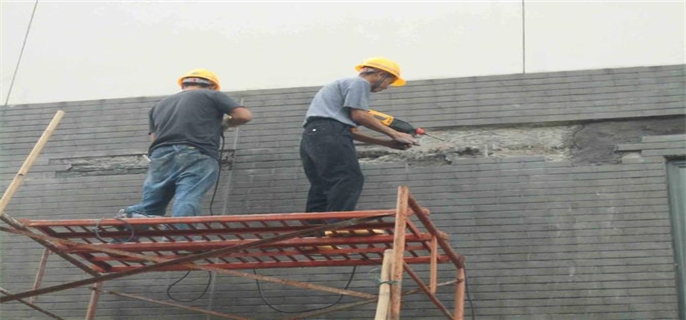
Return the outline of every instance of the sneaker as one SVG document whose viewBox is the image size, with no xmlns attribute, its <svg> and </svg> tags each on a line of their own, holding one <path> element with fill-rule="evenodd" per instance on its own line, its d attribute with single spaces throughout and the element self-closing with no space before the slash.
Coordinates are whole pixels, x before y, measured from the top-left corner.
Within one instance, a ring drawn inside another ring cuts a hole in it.
<svg viewBox="0 0 686 320">
<path fill-rule="evenodd" d="M 326 231 L 325 234 L 328 237 L 341 237 L 362 236 L 367 236 L 382 235 L 386 233 L 380 229 L 353 229 L 351 230 L 344 230 Z"/>
</svg>

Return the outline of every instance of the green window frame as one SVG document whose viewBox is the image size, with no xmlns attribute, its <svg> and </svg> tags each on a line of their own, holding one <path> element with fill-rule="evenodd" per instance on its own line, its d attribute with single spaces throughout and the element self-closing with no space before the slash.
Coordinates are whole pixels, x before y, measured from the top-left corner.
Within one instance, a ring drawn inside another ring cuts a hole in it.
<svg viewBox="0 0 686 320">
<path fill-rule="evenodd" d="M 669 196 L 670 213 L 672 225 L 672 233 L 675 263 L 680 319 L 686 319 L 686 160 L 673 160 L 667 162 L 667 172 Z"/>
</svg>

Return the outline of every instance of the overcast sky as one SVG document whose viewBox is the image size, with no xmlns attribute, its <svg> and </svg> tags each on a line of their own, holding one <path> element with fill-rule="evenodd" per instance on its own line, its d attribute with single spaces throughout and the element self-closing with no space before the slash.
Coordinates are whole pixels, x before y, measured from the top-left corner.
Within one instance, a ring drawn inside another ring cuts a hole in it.
<svg viewBox="0 0 686 320">
<path fill-rule="evenodd" d="M 176 79 L 191 68 L 207 68 L 219 74 L 224 91 L 229 91 L 322 85 L 336 78 L 355 75 L 353 67 L 367 57 L 381 55 L 397 60 L 407 80 L 507 74 L 542 72 L 686 63 L 685 35 L 686 21 L 686 1 L 524 1 L 438 2 L 244 2 L 75 2 L 39 1 L 8 104 L 53 102 L 167 95 L 178 91 Z M 2 1 L 1 106 L 5 102 L 35 1 Z"/>
</svg>

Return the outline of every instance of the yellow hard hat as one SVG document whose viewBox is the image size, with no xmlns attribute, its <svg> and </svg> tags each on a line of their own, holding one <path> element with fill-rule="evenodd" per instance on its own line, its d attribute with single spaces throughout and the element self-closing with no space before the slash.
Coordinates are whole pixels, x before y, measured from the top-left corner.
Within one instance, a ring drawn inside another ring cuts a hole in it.
<svg viewBox="0 0 686 320">
<path fill-rule="evenodd" d="M 400 69 L 399 65 L 395 62 L 391 60 L 384 57 L 373 57 L 365 60 L 360 64 L 355 67 L 356 71 L 360 71 L 364 67 L 370 67 L 382 70 L 387 72 L 391 74 L 398 79 L 391 84 L 393 86 L 403 86 L 407 83 L 400 75 Z"/>
<path fill-rule="evenodd" d="M 221 88 L 219 80 L 217 76 L 212 72 L 208 70 L 204 69 L 195 69 L 188 72 L 182 76 L 177 80 L 178 85 L 181 86 L 186 78 L 197 78 L 204 79 L 209 81 L 215 85 L 215 90 L 219 91 Z"/>
</svg>

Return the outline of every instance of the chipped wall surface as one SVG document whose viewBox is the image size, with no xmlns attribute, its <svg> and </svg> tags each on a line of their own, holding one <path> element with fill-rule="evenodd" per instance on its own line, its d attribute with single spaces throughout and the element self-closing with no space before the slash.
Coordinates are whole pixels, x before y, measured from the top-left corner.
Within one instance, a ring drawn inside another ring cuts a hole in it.
<svg viewBox="0 0 686 320">
<path fill-rule="evenodd" d="M 428 164 L 450 164 L 459 159 L 485 157 L 499 158 L 536 155 L 545 157 L 548 161 L 561 161 L 570 158 L 571 138 L 578 129 L 580 125 L 548 126 L 520 125 L 505 127 L 499 127 L 469 128 L 431 131 L 428 135 L 418 136 L 420 145 L 405 151 L 397 151 L 375 146 L 362 145 L 358 147 L 360 159 L 365 163 L 404 161 L 417 165 Z"/>
<path fill-rule="evenodd" d="M 675 65 L 413 81 L 406 86 L 371 95 L 374 108 L 423 128 L 436 138 L 420 136 L 421 145 L 405 152 L 358 144 L 366 184 L 358 206 L 359 210 L 395 208 L 397 187 L 405 184 L 420 204 L 430 209 L 433 221 L 445 232 L 456 251 L 466 257 L 470 302 L 466 303 L 466 319 L 473 313 L 480 320 L 523 319 L 557 320 L 680 319 L 667 185 L 666 162 L 686 157 L 685 111 L 686 84 L 685 65 Z M 28 219 L 95 219 L 114 216 L 118 210 L 139 201 L 147 164 L 143 156 L 148 150 L 147 112 L 160 97 L 138 98 L 0 107 L 0 186 L 6 188 L 55 112 L 61 109 L 67 113 L 7 208 L 7 215 Z M 202 202 L 204 215 L 302 212 L 309 186 L 301 167 L 298 151 L 304 113 L 318 87 L 228 92 L 233 98 L 245 100 L 256 120 L 226 133 L 222 171 L 216 189 Z M 104 283 L 106 288 L 163 300 L 184 299 L 196 306 L 257 319 L 287 318 L 292 315 L 273 310 L 304 311 L 336 304 L 340 296 L 264 283 L 242 278 L 219 275 L 210 282 L 207 272 L 191 273 L 180 282 L 182 272 L 155 272 Z M 0 232 L 0 287 L 16 293 L 31 289 L 43 247 L 19 236 Z M 258 270 L 259 274 L 327 285 L 375 294 L 378 290 L 377 266 L 354 268 L 344 267 Z M 193 320 L 207 317 L 198 313 L 102 294 L 95 319 Z M 66 319 L 84 318 L 90 294 L 89 288 L 77 288 L 40 296 L 36 303 Z M 445 319 L 424 295 L 403 296 L 402 319 Z M 51 254 L 42 285 L 47 286 L 85 278 L 83 272 Z M 43 315 L 19 303 L 0 304 L 0 319 L 45 319 Z M 371 305 L 330 313 L 316 319 L 370 319 L 376 306 Z M 455 270 L 440 264 L 438 282 L 452 280 Z M 451 308 L 452 289 L 439 289 L 438 298 Z M 416 267 L 416 271 L 427 280 L 429 267 Z M 337 305 L 359 300 L 344 296 Z M 416 287 L 406 276 L 403 288 Z"/>
</svg>

